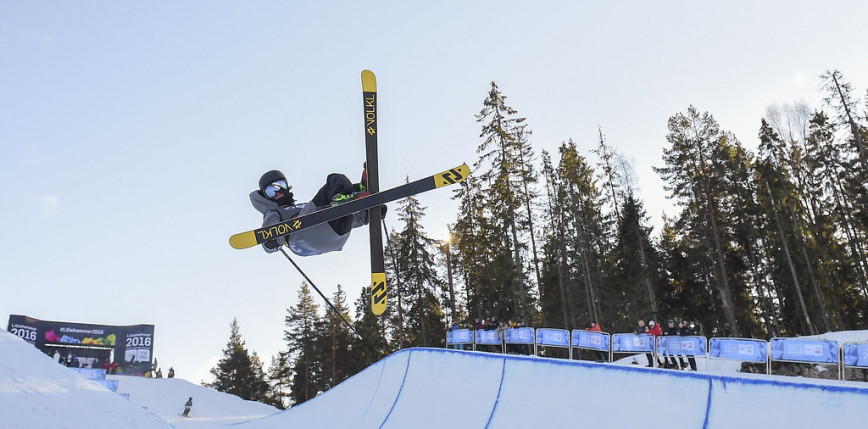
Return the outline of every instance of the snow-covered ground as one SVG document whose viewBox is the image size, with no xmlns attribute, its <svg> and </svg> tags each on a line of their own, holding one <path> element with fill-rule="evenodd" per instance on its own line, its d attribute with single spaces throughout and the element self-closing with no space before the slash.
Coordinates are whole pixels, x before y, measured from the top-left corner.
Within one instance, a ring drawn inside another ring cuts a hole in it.
<svg viewBox="0 0 868 429">
<path fill-rule="evenodd" d="M 314 399 L 285 411 L 225 394 L 179 379 L 149 379 L 121 376 L 107 377 L 118 382 L 118 392 L 129 394 L 129 400 L 56 363 L 25 342 L 0 329 L 0 428 L 213 428 L 266 429 L 292 427 L 321 428 L 414 427 L 509 428 L 545 425 L 662 428 L 801 427 L 863 427 L 868 420 L 868 385 L 862 383 L 734 373 L 737 362 L 713 360 L 707 369 L 703 358 L 698 360 L 699 372 L 644 368 L 644 354 L 636 357 L 641 365 L 633 365 L 629 356 L 614 364 L 436 349 L 408 349 L 393 354 Z M 854 342 L 868 340 L 868 331 L 822 335 L 826 338 Z M 188 397 L 195 402 L 189 418 L 179 416 Z"/>
</svg>

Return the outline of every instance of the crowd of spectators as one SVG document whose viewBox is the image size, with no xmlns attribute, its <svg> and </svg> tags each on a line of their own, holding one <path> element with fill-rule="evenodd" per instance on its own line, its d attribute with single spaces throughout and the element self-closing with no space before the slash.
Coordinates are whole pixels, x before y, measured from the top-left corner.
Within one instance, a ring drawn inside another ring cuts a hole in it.
<svg viewBox="0 0 868 429">
<path fill-rule="evenodd" d="M 646 325 L 644 320 L 638 320 L 638 326 L 632 333 L 639 334 L 648 334 L 653 336 L 656 343 L 658 337 L 665 336 L 691 336 L 695 334 L 688 322 L 684 320 L 676 321 L 671 319 L 666 322 L 668 326 L 666 330 L 652 319 Z M 669 369 L 689 369 L 696 372 L 696 362 L 694 357 L 690 356 L 670 355 L 659 356 L 655 353 L 646 353 L 647 367 L 653 367 L 656 360 L 657 366 Z M 505 330 L 512 328 L 519 328 L 525 326 L 520 322 L 515 322 L 511 320 L 504 322 L 499 321 L 495 316 L 489 320 L 477 318 L 466 328 L 485 331 L 496 330 L 499 338 L 506 339 Z M 523 344 L 506 344 L 506 353 L 517 354 L 532 354 L 531 346 Z M 478 347 L 478 350 L 494 352 L 502 352 L 501 347 L 494 345 L 483 345 Z M 598 323 L 592 322 L 584 329 L 588 331 L 601 332 L 602 328 Z M 606 355 L 600 351 L 595 351 L 596 362 L 606 362 Z M 453 344 L 454 349 L 464 349 L 464 344 Z M 462 329 L 457 323 L 453 323 L 451 330 Z M 634 360 L 634 365 L 639 363 Z"/>
</svg>

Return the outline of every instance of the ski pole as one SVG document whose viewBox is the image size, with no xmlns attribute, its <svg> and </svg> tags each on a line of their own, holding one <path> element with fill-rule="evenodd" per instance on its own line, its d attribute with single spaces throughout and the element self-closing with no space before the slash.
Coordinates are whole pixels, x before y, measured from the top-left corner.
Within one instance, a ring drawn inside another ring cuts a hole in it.
<svg viewBox="0 0 868 429">
<path fill-rule="evenodd" d="M 362 339 L 362 337 L 344 316 L 330 301 L 320 290 L 304 272 L 296 263 L 290 256 L 285 249 L 285 247 L 281 246 L 280 249 L 283 254 L 290 262 L 299 272 L 304 278 L 316 291 L 324 300 L 337 315 L 341 317 L 344 322 L 355 335 L 360 339 Z"/>
</svg>

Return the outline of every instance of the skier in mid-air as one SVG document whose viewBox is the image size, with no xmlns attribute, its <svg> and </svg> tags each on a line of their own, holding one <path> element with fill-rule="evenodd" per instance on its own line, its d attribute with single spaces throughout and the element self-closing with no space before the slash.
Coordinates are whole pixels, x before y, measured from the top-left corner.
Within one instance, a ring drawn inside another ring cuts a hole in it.
<svg viewBox="0 0 868 429">
<path fill-rule="evenodd" d="M 278 170 L 270 170 L 263 174 L 259 181 L 259 189 L 250 193 L 249 197 L 253 207 L 263 215 L 263 226 L 267 226 L 310 213 L 351 199 L 359 194 L 367 191 L 365 172 L 360 183 L 354 184 L 344 174 L 334 173 L 327 176 L 326 183 L 308 203 L 296 203 L 291 186 L 282 172 Z M 297 255 L 308 256 L 341 250 L 348 239 L 352 229 L 368 224 L 368 211 L 360 211 L 335 220 L 292 233 L 288 237 L 282 236 L 261 243 L 266 252 L 271 253 L 278 251 L 279 247 L 285 244 Z M 385 217 L 386 206 L 382 205 L 381 211 Z"/>
</svg>

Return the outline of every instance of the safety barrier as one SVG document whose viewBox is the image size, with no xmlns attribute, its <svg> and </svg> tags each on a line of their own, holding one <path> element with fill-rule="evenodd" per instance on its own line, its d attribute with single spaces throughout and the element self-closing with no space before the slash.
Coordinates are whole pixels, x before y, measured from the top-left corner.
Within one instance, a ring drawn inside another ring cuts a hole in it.
<svg viewBox="0 0 868 429">
<path fill-rule="evenodd" d="M 776 361 L 804 363 L 833 364 L 838 368 L 838 378 L 840 381 L 842 372 L 840 363 L 838 342 L 830 340 L 806 338 L 776 338 L 771 339 L 770 343 L 771 349 L 771 354 L 769 362 Z"/>
<path fill-rule="evenodd" d="M 541 328 L 536 330 L 535 355 L 539 355 L 539 346 L 549 347 L 564 348 L 569 349 L 569 359 L 572 359 L 572 349 L 570 343 L 570 331 L 563 329 Z"/>
<path fill-rule="evenodd" d="M 684 365 L 683 357 L 686 357 L 692 369 L 696 371 L 695 357 L 703 357 L 707 356 L 707 338 L 700 336 L 662 336 L 657 338 L 657 353 L 663 356 L 673 358 L 678 357 L 682 365 Z"/>
<path fill-rule="evenodd" d="M 534 348 L 536 341 L 536 337 L 534 328 L 528 327 L 523 327 L 519 328 L 511 328 L 505 330 L 505 345 L 507 352 L 517 352 L 522 349 L 528 353 L 519 353 L 522 354 L 531 354 L 531 350 L 533 347 L 533 354 L 536 355 L 536 349 Z"/>
<path fill-rule="evenodd" d="M 707 358 L 709 361 L 713 359 L 723 359 L 745 361 L 757 363 L 764 363 L 766 366 L 766 375 L 769 371 L 768 344 L 765 340 L 738 338 L 712 338 L 709 342 L 710 346 Z"/>
<path fill-rule="evenodd" d="M 495 347 L 499 347 L 502 354 L 504 352 L 504 348 L 503 341 L 497 330 L 475 330 L 475 339 L 474 350 L 477 350 L 477 345 L 485 345 Z"/>
<path fill-rule="evenodd" d="M 717 359 L 742 361 L 764 364 L 767 374 L 771 374 L 771 363 L 775 361 L 836 365 L 838 369 L 838 380 L 845 380 L 845 368 L 857 368 L 868 369 L 868 342 L 839 344 L 838 342 L 819 338 L 773 338 L 770 342 L 760 339 L 715 337 L 710 339 L 700 336 L 665 336 L 656 338 L 649 334 L 614 334 L 576 329 L 572 331 L 562 329 L 525 327 L 502 330 L 471 330 L 467 329 L 451 330 L 447 332 L 447 346 L 472 344 L 474 351 L 480 346 L 491 346 L 494 350 L 488 351 L 513 352 L 519 350 L 508 346 L 533 346 L 533 355 L 539 355 L 539 347 L 556 347 L 569 349 L 569 359 L 573 359 L 573 349 L 585 349 L 607 354 L 605 361 L 612 362 L 615 354 L 644 353 L 666 356 L 684 356 L 689 360 L 704 357 L 707 363 Z M 657 359 L 652 359 L 652 365 L 656 365 Z"/>
<path fill-rule="evenodd" d="M 846 380 L 846 368 L 861 368 L 868 369 L 868 342 L 864 343 L 845 343 L 842 347 L 843 358 L 842 367 L 842 380 Z"/>
<path fill-rule="evenodd" d="M 607 362 L 612 362 L 612 354 L 610 345 L 611 341 L 611 335 L 608 333 L 596 331 L 577 330 L 572 330 L 571 341 L 571 346 L 575 349 L 583 349 L 592 350 L 600 354 L 604 353 L 607 358 L 603 359 Z"/>
<path fill-rule="evenodd" d="M 656 352 L 655 347 L 654 336 L 649 334 L 614 334 L 612 337 L 612 354 L 619 353 L 645 353 L 652 354 Z M 649 365 L 656 365 L 656 359 L 652 358 L 649 361 Z"/>
</svg>

